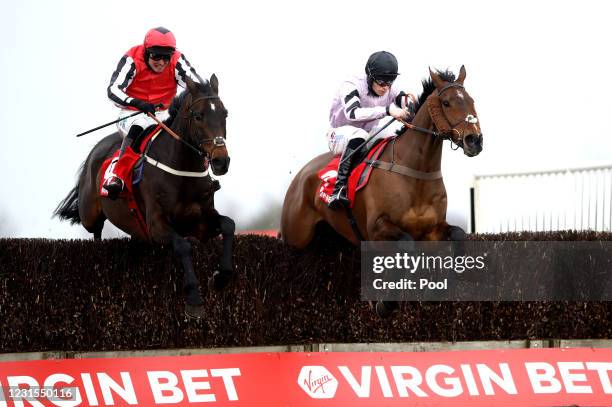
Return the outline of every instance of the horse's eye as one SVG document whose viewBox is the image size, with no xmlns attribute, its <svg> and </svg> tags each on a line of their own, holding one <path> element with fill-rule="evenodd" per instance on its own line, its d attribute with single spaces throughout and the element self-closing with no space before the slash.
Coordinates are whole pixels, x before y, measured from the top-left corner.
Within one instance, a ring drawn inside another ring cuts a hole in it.
<svg viewBox="0 0 612 407">
<path fill-rule="evenodd" d="M 443 106 L 448 107 L 450 107 L 450 105 L 449 101 L 446 101 L 446 100 L 442 102 Z"/>
<path fill-rule="evenodd" d="M 194 114 L 193 117 L 196 121 L 201 121 L 203 116 L 200 114 Z"/>
</svg>

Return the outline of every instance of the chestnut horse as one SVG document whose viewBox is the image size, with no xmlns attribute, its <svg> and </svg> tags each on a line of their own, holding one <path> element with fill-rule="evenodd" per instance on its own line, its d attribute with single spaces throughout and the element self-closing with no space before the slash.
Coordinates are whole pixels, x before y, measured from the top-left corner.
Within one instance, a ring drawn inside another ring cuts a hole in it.
<svg viewBox="0 0 612 407">
<path fill-rule="evenodd" d="M 147 151 L 142 180 L 134 189 L 135 198 L 143 217 L 144 225 L 132 214 L 125 199 L 112 200 L 99 196 L 102 163 L 121 146 L 122 139 L 118 133 L 111 134 L 100 141 L 92 150 L 83 165 L 76 186 L 58 206 L 54 213 L 62 219 L 81 224 L 99 240 L 106 219 L 132 237 L 142 240 L 172 245 L 175 254 L 180 261 L 184 274 L 183 288 L 186 301 L 185 314 L 198 318 L 203 315 L 203 300 L 199 291 L 199 283 L 194 270 L 191 254 L 192 245 L 185 237 L 192 237 L 204 241 L 221 234 L 223 239 L 223 253 L 219 268 L 211 278 L 212 285 L 219 290 L 227 283 L 233 271 L 233 242 L 235 226 L 233 220 L 218 213 L 214 207 L 214 193 L 218 188 L 218 182 L 211 179 L 207 169 L 209 161 L 214 175 L 224 175 L 228 170 L 230 160 L 225 142 L 227 111 L 218 95 L 218 80 L 214 74 L 207 85 L 201 85 L 187 79 L 187 89 L 173 100 L 169 110 L 171 117 L 169 127 L 182 138 L 180 143 L 163 130 L 151 144 Z"/>
<path fill-rule="evenodd" d="M 332 210 L 317 196 L 321 183 L 317 173 L 328 164 L 333 157 L 332 153 L 326 153 L 318 156 L 305 165 L 292 181 L 286 194 L 282 212 L 281 225 L 282 238 L 290 245 L 299 248 L 305 248 L 313 238 L 318 222 L 326 222 L 339 234 L 357 246 L 361 238 L 368 240 L 460 240 L 465 238 L 465 232 L 460 228 L 446 223 L 447 197 L 440 170 L 443 140 L 448 138 L 469 157 L 476 156 L 482 149 L 482 137 L 472 98 L 462 86 L 467 72 L 462 65 L 457 81 L 451 72 L 430 71 L 430 79 L 423 81 L 423 91 L 418 99 L 415 117 L 409 127 L 388 144 L 379 160 L 383 162 L 372 173 L 368 184 L 356 194 L 352 213 L 356 222 L 356 229 L 352 227 L 346 210 Z"/>
</svg>

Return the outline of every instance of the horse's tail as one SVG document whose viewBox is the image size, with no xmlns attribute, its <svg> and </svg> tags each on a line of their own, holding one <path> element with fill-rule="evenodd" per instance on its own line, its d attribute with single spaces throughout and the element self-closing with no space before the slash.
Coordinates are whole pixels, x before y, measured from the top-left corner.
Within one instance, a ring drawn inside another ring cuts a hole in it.
<svg viewBox="0 0 612 407">
<path fill-rule="evenodd" d="M 53 217 L 57 216 L 58 217 L 63 220 L 69 220 L 71 224 L 82 223 L 79 214 L 79 206 L 78 197 L 79 185 L 79 181 L 77 181 L 77 184 L 59 204 L 53 213 Z M 78 179 L 80 180 L 84 170 L 85 163 L 83 163 L 80 170 Z"/>
</svg>

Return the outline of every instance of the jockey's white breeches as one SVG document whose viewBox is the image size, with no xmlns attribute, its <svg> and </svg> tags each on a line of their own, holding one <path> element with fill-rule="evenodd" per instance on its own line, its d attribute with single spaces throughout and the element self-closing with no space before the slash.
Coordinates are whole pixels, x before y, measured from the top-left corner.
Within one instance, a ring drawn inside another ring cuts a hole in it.
<svg viewBox="0 0 612 407">
<path fill-rule="evenodd" d="M 350 140 L 357 138 L 366 139 L 372 135 L 375 134 L 391 120 L 394 119 L 390 116 L 385 116 L 377 121 L 373 128 L 368 132 L 361 128 L 349 125 L 342 126 L 337 128 L 332 128 L 327 132 L 328 146 L 331 152 L 336 155 L 343 153 L 347 146 Z M 396 135 L 403 125 L 399 121 L 395 121 L 379 133 L 369 142 L 367 147 L 368 149 L 378 140 Z"/>
<path fill-rule="evenodd" d="M 117 127 L 120 134 L 124 139 L 128 133 L 130 129 L 133 125 L 137 125 L 145 129 L 148 127 L 158 123 L 144 113 L 131 117 L 122 120 L 117 123 Z M 156 111 L 155 116 L 161 121 L 166 120 L 169 116 L 168 110 L 162 110 L 160 111 Z M 119 119 L 131 115 L 137 111 L 126 109 L 121 109 L 119 115 Z"/>
</svg>

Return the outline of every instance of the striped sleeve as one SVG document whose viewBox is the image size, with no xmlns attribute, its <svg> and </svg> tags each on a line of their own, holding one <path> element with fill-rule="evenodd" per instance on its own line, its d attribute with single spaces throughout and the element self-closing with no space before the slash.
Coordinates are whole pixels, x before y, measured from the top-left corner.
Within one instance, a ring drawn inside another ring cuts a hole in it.
<svg viewBox="0 0 612 407">
<path fill-rule="evenodd" d="M 182 53 L 176 64 L 175 69 L 175 77 L 177 81 L 178 85 L 184 88 L 186 87 L 186 78 L 189 78 L 198 83 L 205 84 L 209 81 L 202 79 L 188 61 Z"/>
<path fill-rule="evenodd" d="M 350 82 L 346 82 L 343 86 L 341 92 L 345 115 L 349 122 L 365 122 L 383 118 L 386 114 L 386 106 L 378 106 L 366 108 L 362 107 L 359 92 L 356 86 Z"/>
<path fill-rule="evenodd" d="M 124 92 L 132 82 L 136 73 L 136 66 L 133 59 L 125 54 L 119 62 L 116 69 L 113 73 L 107 90 L 108 96 L 113 102 L 120 106 L 127 106 L 132 99 Z"/>
</svg>

